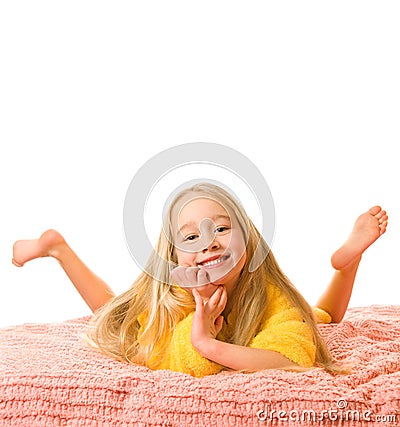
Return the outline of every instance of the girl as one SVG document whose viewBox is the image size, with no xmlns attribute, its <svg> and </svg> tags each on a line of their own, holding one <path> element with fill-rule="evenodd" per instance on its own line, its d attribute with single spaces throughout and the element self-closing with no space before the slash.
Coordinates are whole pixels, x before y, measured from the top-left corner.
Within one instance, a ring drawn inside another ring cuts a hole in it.
<svg viewBox="0 0 400 427">
<path fill-rule="evenodd" d="M 238 201 L 222 188 L 211 183 L 200 183 L 180 192 L 170 205 L 156 247 L 145 268 L 127 292 L 115 297 L 109 286 L 87 268 L 56 230 L 48 230 L 39 239 L 17 241 L 14 245 L 13 263 L 17 266 L 37 257 L 50 256 L 57 259 L 94 314 L 88 336 L 91 344 L 104 353 L 118 360 L 139 364 L 154 369 L 169 369 L 200 377 L 219 372 L 225 368 L 236 370 L 252 371 L 271 368 L 280 369 L 302 369 L 320 365 L 333 372 L 343 372 L 344 368 L 336 363 L 318 332 L 317 323 L 340 322 L 347 308 L 361 255 L 386 230 L 388 215 L 379 206 L 375 206 L 358 218 L 348 239 L 333 255 L 331 260 L 335 271 L 331 282 L 315 308 L 311 308 L 281 270 L 268 246 Z"/>
</svg>

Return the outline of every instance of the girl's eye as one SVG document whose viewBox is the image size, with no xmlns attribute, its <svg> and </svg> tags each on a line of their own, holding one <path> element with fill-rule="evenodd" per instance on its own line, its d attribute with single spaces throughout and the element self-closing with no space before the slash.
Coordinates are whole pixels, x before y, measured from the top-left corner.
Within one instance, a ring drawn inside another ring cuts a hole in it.
<svg viewBox="0 0 400 427">
<path fill-rule="evenodd" d="M 198 236 L 194 235 L 190 235 L 188 236 L 183 240 L 186 241 L 192 241 Z"/>
<path fill-rule="evenodd" d="M 229 230 L 229 227 L 224 226 L 220 226 L 215 229 L 215 233 L 218 234 L 222 234 Z M 184 238 L 184 241 L 193 241 L 199 237 L 198 235 L 192 234 L 193 235 L 189 235 Z"/>
</svg>

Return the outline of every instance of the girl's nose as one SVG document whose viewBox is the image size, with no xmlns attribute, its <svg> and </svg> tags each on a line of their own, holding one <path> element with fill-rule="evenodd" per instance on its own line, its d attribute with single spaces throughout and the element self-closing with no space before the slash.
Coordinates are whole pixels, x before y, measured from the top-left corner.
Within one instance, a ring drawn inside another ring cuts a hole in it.
<svg viewBox="0 0 400 427">
<path fill-rule="evenodd" d="M 214 236 L 214 238 L 207 247 L 206 247 L 201 251 L 204 253 L 208 251 L 209 250 L 215 250 L 219 248 L 220 246 L 220 245 L 217 239 L 216 240 L 216 236 Z"/>
</svg>

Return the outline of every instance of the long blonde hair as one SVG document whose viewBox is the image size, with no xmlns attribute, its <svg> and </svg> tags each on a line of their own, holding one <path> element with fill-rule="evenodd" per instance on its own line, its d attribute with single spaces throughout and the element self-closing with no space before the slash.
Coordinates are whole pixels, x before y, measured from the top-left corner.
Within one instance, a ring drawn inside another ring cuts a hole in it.
<svg viewBox="0 0 400 427">
<path fill-rule="evenodd" d="M 311 308 L 280 268 L 265 240 L 250 219 L 241 204 L 230 193 L 219 186 L 208 182 L 196 184 L 178 193 L 170 205 L 157 244 L 144 270 L 126 292 L 114 298 L 97 312 L 93 318 L 87 335 L 91 344 L 104 353 L 120 361 L 125 361 L 147 366 L 150 359 L 160 361 L 170 336 L 176 325 L 196 308 L 192 295 L 171 284 L 171 267 L 178 264 L 174 249 L 171 222 L 172 211 L 181 199 L 191 193 L 217 200 L 235 214 L 244 234 L 246 244 L 246 261 L 239 280 L 232 295 L 231 310 L 232 318 L 237 320 L 231 329 L 223 331 L 227 341 L 242 346 L 247 346 L 259 331 L 266 315 L 265 308 L 268 300 L 267 283 L 272 283 L 284 293 L 292 305 L 297 309 L 312 331 L 316 352 L 315 365 L 324 367 L 332 372 L 347 372 L 346 368 L 340 366 L 332 356 L 320 334 Z M 254 286 L 255 282 L 266 286 Z M 257 268 L 252 268 L 251 263 L 255 264 Z"/>
</svg>

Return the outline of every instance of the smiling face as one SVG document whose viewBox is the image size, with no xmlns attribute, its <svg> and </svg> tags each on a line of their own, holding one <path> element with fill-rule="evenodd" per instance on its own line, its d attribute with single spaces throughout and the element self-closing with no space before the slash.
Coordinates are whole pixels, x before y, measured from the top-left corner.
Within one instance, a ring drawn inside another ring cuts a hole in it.
<svg viewBox="0 0 400 427">
<path fill-rule="evenodd" d="M 175 250 L 178 260 L 178 264 L 183 267 L 197 267 L 205 270 L 211 282 L 216 285 L 225 285 L 229 294 L 237 282 L 246 260 L 246 246 L 242 231 L 235 215 L 215 200 L 204 196 L 193 196 L 178 206 L 174 211 L 172 217 Z"/>
</svg>

